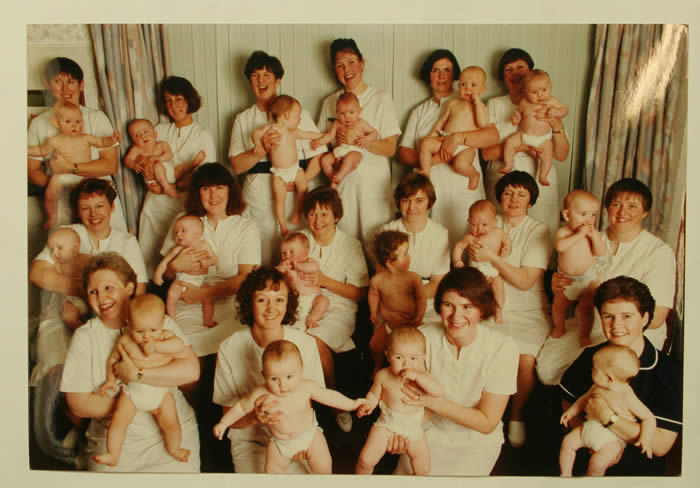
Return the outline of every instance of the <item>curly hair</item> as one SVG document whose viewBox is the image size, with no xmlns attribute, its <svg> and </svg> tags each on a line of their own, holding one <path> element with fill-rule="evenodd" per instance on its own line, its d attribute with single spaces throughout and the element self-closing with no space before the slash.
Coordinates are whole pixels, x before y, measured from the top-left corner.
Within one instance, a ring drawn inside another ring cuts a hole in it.
<svg viewBox="0 0 700 488">
<path fill-rule="evenodd" d="M 396 259 L 396 252 L 403 243 L 407 243 L 409 238 L 407 234 L 403 232 L 391 230 L 387 230 L 379 233 L 375 236 L 372 247 L 378 264 L 383 267 L 386 267 L 386 263 Z"/>
<path fill-rule="evenodd" d="M 595 306 L 599 313 L 600 313 L 604 304 L 608 302 L 629 302 L 634 303 L 641 316 L 648 312 L 648 321 L 645 328 L 652 322 L 655 306 L 655 301 L 647 285 L 633 278 L 625 276 L 618 276 L 602 283 L 595 292 L 593 300 Z"/>
<path fill-rule="evenodd" d="M 284 316 L 282 320 L 282 324 L 292 324 L 296 321 L 296 317 L 298 302 L 298 294 L 288 281 L 284 274 L 272 267 L 267 266 L 263 266 L 249 273 L 236 293 L 237 305 L 240 323 L 250 326 L 254 326 L 253 311 L 253 303 L 255 292 L 264 290 L 268 288 L 278 291 L 283 283 L 286 287 L 288 292 L 287 308 Z"/>
<path fill-rule="evenodd" d="M 158 111 L 171 118 L 166 108 L 165 97 L 166 92 L 172 95 L 182 95 L 187 103 L 187 113 L 195 113 L 201 108 L 201 97 L 197 91 L 189 81 L 183 77 L 171 76 L 162 81 L 159 88 L 159 94 L 157 99 Z"/>
<path fill-rule="evenodd" d="M 321 186 L 307 193 L 304 199 L 302 209 L 303 215 L 308 219 L 308 214 L 318 206 L 329 208 L 332 212 L 335 219 L 339 221 L 343 215 L 343 208 L 342 201 L 337 191 L 329 186 Z"/>
<path fill-rule="evenodd" d="M 492 288 L 483 274 L 475 268 L 471 267 L 465 267 L 450 270 L 441 280 L 438 285 L 434 301 L 435 311 L 440 314 L 443 296 L 448 291 L 454 291 L 462 297 L 467 299 L 480 311 L 482 320 L 487 320 L 496 314 L 497 307 L 497 303 L 494 296 Z"/>
<path fill-rule="evenodd" d="M 216 163 L 204 164 L 199 166 L 192 176 L 185 204 L 186 213 L 200 217 L 208 214 L 201 202 L 200 188 L 211 186 L 217 186 L 222 185 L 228 187 L 228 198 L 226 210 L 226 215 L 239 215 L 245 210 L 246 206 L 241 189 L 237 181 L 223 165 Z"/>
<path fill-rule="evenodd" d="M 432 208 L 436 200 L 436 194 L 435 189 L 430 179 L 423 174 L 413 171 L 406 174 L 398 183 L 394 191 L 394 200 L 397 208 L 400 208 L 400 203 L 402 199 L 410 197 L 414 195 L 419 191 L 423 191 L 428 199 L 428 210 Z"/>
<path fill-rule="evenodd" d="M 604 204 L 606 208 L 610 206 L 613 200 L 620 194 L 626 193 L 636 195 L 640 197 L 644 211 L 648 212 L 651 208 L 653 201 L 653 196 L 648 186 L 639 180 L 634 178 L 623 178 L 613 183 L 606 191 L 604 199 Z"/>
<path fill-rule="evenodd" d="M 117 274 L 121 282 L 125 285 L 129 283 L 133 283 L 135 292 L 137 281 L 137 276 L 134 270 L 124 258 L 119 254 L 115 252 L 102 252 L 90 258 L 83 271 L 82 280 L 83 289 L 87 290 L 87 284 L 91 275 L 96 272 L 103 269 L 108 269 Z"/>
<path fill-rule="evenodd" d="M 261 50 L 255 50 L 249 57 L 246 62 L 244 69 L 244 74 L 249 81 L 255 71 L 263 69 L 273 74 L 277 80 L 281 80 L 284 75 L 284 70 L 280 60 L 276 57 L 272 56 Z"/>
<path fill-rule="evenodd" d="M 71 190 L 69 199 L 72 212 L 72 217 L 74 222 L 80 222 L 79 211 L 79 202 L 81 198 L 96 195 L 104 195 L 110 205 L 113 204 L 117 196 L 116 191 L 110 181 L 98 178 L 85 178 L 75 187 Z"/>
<path fill-rule="evenodd" d="M 507 186 L 526 188 L 530 196 L 530 205 L 534 205 L 539 197 L 539 189 L 537 183 L 529 173 L 523 171 L 515 170 L 510 172 L 498 180 L 495 187 L 495 191 L 497 200 L 500 203 L 502 195 Z"/>
<path fill-rule="evenodd" d="M 453 76 L 453 82 L 456 74 L 461 72 L 459 64 L 453 53 L 446 49 L 437 49 L 432 52 L 425 60 L 419 71 L 419 78 L 427 84 L 430 85 L 430 74 L 433 68 L 433 65 L 438 61 L 442 59 L 447 59 L 452 64 Z"/>
</svg>

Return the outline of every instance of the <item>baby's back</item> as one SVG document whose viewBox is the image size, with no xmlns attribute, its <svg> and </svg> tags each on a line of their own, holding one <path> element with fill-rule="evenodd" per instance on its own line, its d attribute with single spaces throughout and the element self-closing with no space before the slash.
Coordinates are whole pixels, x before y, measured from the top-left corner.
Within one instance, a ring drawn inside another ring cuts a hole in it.
<svg viewBox="0 0 700 488">
<path fill-rule="evenodd" d="M 450 108 L 449 116 L 445 124 L 444 130 L 449 133 L 467 131 L 473 130 L 478 128 L 476 124 L 475 115 L 472 104 L 462 100 L 454 100 L 451 105 Z"/>
<path fill-rule="evenodd" d="M 269 153 L 270 162 L 273 167 L 277 169 L 286 169 L 298 162 L 297 148 L 296 143 L 296 138 L 293 133 L 285 127 L 278 124 L 272 124 L 269 130 L 273 130 L 280 134 L 279 146 L 271 150 Z"/>
<path fill-rule="evenodd" d="M 393 324 L 392 313 L 409 314 L 415 313 L 416 307 L 414 288 L 414 280 L 419 279 L 416 274 L 410 271 L 399 273 L 392 273 L 385 271 L 381 271 L 374 276 L 376 285 L 380 294 L 380 312 L 384 320 L 389 323 L 390 327 L 394 328 L 398 324 Z"/>
</svg>

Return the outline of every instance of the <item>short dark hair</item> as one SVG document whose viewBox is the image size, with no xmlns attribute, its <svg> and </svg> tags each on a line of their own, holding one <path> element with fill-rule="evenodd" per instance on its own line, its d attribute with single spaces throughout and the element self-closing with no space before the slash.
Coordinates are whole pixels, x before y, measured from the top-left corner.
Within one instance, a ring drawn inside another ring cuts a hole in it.
<svg viewBox="0 0 700 488">
<path fill-rule="evenodd" d="M 137 276 L 135 272 L 128 262 L 119 254 L 115 252 L 102 252 L 90 258 L 83 271 L 82 279 L 83 289 L 87 291 L 87 284 L 90 276 L 95 272 L 104 269 L 108 269 L 116 273 L 124 285 L 130 283 L 134 283 L 134 292 L 132 292 L 132 297 L 135 292 L 137 284 Z"/>
<path fill-rule="evenodd" d="M 505 80 L 504 79 L 504 70 L 506 65 L 515 61 L 519 60 L 523 60 L 528 66 L 531 71 L 534 67 L 534 62 L 530 55 L 525 51 L 521 49 L 517 48 L 511 48 L 504 52 L 499 62 L 498 69 L 498 76 L 501 81 Z"/>
<path fill-rule="evenodd" d="M 435 310 L 439 315 L 444 293 L 451 290 L 456 292 L 462 297 L 467 299 L 480 310 L 482 320 L 487 320 L 495 315 L 498 306 L 491 287 L 483 274 L 475 268 L 471 267 L 464 267 L 451 270 L 442 278 L 438 285 L 434 301 Z"/>
<path fill-rule="evenodd" d="M 84 78 L 83 72 L 80 66 L 76 62 L 69 58 L 63 57 L 56 57 L 49 61 L 44 68 L 43 75 L 46 81 L 49 83 L 59 74 L 64 73 L 68 75 L 79 82 L 82 82 Z"/>
<path fill-rule="evenodd" d="M 72 212 L 72 217 L 74 222 L 80 222 L 78 207 L 80 198 L 85 195 L 104 195 L 111 206 L 117 197 L 116 189 L 115 190 L 111 181 L 99 178 L 85 178 L 75 187 L 71 190 L 69 199 Z"/>
<path fill-rule="evenodd" d="M 253 298 L 256 291 L 265 290 L 269 283 L 274 290 L 279 290 L 279 286 L 283 283 L 288 288 L 288 299 L 286 311 L 281 324 L 293 324 L 296 320 L 296 315 L 298 303 L 298 294 L 289 282 L 285 275 L 275 268 L 268 266 L 262 266 L 247 275 L 236 293 L 237 306 L 240 323 L 253 327 Z"/>
<path fill-rule="evenodd" d="M 167 111 L 165 101 L 165 94 L 166 92 L 172 95 L 182 95 L 185 99 L 187 103 L 187 113 L 195 113 L 201 108 L 201 97 L 197 91 L 187 79 L 176 76 L 171 76 L 164 79 L 161 83 L 159 89 L 159 95 L 157 100 L 159 111 L 165 115 L 170 117 Z"/>
<path fill-rule="evenodd" d="M 186 213 L 200 217 L 204 216 L 207 213 L 201 202 L 200 189 L 204 187 L 222 185 L 227 186 L 229 190 L 226 211 L 227 215 L 239 215 L 245 210 L 246 206 L 241 189 L 235 178 L 231 174 L 227 168 L 218 163 L 206 163 L 199 166 L 192 176 L 185 204 Z"/>
<path fill-rule="evenodd" d="M 618 195 L 622 193 L 628 193 L 637 195 L 641 198 L 644 211 L 648 212 L 651 208 L 653 203 L 653 196 L 648 186 L 639 180 L 634 178 L 623 178 L 610 185 L 605 194 L 604 203 L 606 209 Z"/>
<path fill-rule="evenodd" d="M 311 191 L 305 196 L 303 204 L 303 215 L 306 217 L 317 205 L 330 208 L 335 219 L 340 220 L 343 215 L 343 208 L 342 201 L 337 191 L 329 186 L 320 186 Z"/>
<path fill-rule="evenodd" d="M 339 81 L 335 72 L 336 57 L 339 52 L 350 52 L 356 55 L 361 62 L 363 57 L 355 41 L 351 38 L 337 38 L 331 43 L 330 50 L 330 56 L 331 68 L 337 81 Z"/>
<path fill-rule="evenodd" d="M 495 192 L 497 200 L 500 203 L 502 195 L 507 186 L 521 187 L 527 190 L 530 196 L 530 205 L 534 205 L 538 199 L 539 193 L 539 188 L 535 180 L 529 173 L 523 171 L 515 170 L 508 173 L 497 181 L 495 188 Z"/>
<path fill-rule="evenodd" d="M 641 315 L 649 313 L 649 320 L 645 327 L 649 325 L 653 318 L 655 306 L 655 301 L 647 285 L 633 278 L 625 276 L 618 276 L 602 283 L 595 292 L 593 300 L 595 306 L 599 313 L 606 302 L 613 302 L 622 301 L 634 303 L 636 307 Z"/>
<path fill-rule="evenodd" d="M 250 55 L 245 64 L 244 73 L 247 79 L 249 80 L 253 73 L 258 70 L 263 69 L 273 74 L 275 78 L 281 80 L 284 75 L 284 70 L 280 60 L 276 57 L 272 56 L 261 50 L 256 50 Z"/>
<path fill-rule="evenodd" d="M 423 174 L 413 171 L 406 174 L 400 181 L 394 191 L 394 200 L 397 208 L 400 208 L 400 202 L 403 198 L 407 198 L 415 194 L 422 189 L 428 199 L 428 209 L 431 209 L 436 200 L 436 194 L 435 189 L 430 179 Z"/>
<path fill-rule="evenodd" d="M 446 59 L 451 62 L 453 70 L 453 79 L 456 74 L 461 72 L 459 64 L 453 53 L 446 49 L 437 49 L 432 52 L 425 60 L 419 71 L 419 78 L 427 84 L 430 85 L 430 74 L 435 63 L 436 62 L 442 59 Z"/>
<path fill-rule="evenodd" d="M 403 243 L 407 243 L 409 239 L 408 234 L 400 231 L 391 230 L 387 230 L 378 233 L 374 238 L 372 247 L 378 264 L 383 267 L 386 267 L 386 263 L 396 259 L 396 252 Z"/>
</svg>

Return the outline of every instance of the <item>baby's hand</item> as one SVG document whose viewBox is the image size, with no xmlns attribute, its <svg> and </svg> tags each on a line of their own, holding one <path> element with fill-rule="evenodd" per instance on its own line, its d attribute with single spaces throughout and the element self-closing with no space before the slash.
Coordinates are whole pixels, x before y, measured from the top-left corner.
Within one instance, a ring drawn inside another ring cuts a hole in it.
<svg viewBox="0 0 700 488">
<path fill-rule="evenodd" d="M 215 437 L 219 440 L 222 440 L 224 434 L 227 428 L 228 427 L 220 422 L 213 427 L 213 433 Z"/>
<path fill-rule="evenodd" d="M 265 154 L 265 150 L 262 144 L 256 144 L 254 148 L 254 152 L 255 156 L 259 157 L 263 157 Z"/>
<path fill-rule="evenodd" d="M 457 268 L 463 268 L 464 266 L 464 262 L 462 260 L 454 262 L 454 267 Z"/>
<path fill-rule="evenodd" d="M 636 441 L 634 445 L 641 448 L 642 454 L 646 454 L 647 458 L 651 459 L 653 455 L 652 448 L 652 444 L 649 439 L 642 439 L 640 436 L 640 439 Z"/>
<path fill-rule="evenodd" d="M 370 319 L 372 323 L 375 327 L 379 327 L 381 324 L 379 320 L 378 314 L 374 313 L 371 313 L 370 318 Z"/>
<path fill-rule="evenodd" d="M 202 150 L 200 150 L 195 156 L 195 157 L 192 162 L 193 166 L 197 166 L 201 164 L 204 160 L 206 156 L 206 153 Z"/>
<path fill-rule="evenodd" d="M 510 255 L 512 250 L 511 247 L 512 247 L 512 243 L 509 239 L 505 239 L 507 240 L 504 240 L 501 246 L 499 255 L 502 257 L 505 257 Z"/>
<path fill-rule="evenodd" d="M 322 138 L 319 138 L 311 140 L 311 149 L 314 150 L 321 146 L 320 139 Z"/>
<path fill-rule="evenodd" d="M 120 141 L 120 135 L 119 133 L 115 131 L 114 133 L 109 136 L 105 137 L 107 144 L 112 145 L 117 142 Z"/>
<path fill-rule="evenodd" d="M 371 406 L 371 402 L 365 398 L 358 398 L 354 400 L 353 410 L 358 410 L 360 407 L 365 406 L 369 407 Z"/>
<path fill-rule="evenodd" d="M 146 342 L 141 344 L 141 348 L 145 355 L 148 356 L 156 352 L 156 348 L 157 346 L 156 342 Z"/>
<path fill-rule="evenodd" d="M 116 381 L 111 379 L 107 379 L 102 385 L 99 389 L 100 396 L 104 397 L 108 397 L 111 393 L 116 393 L 117 389 Z"/>
<path fill-rule="evenodd" d="M 374 409 L 377 405 L 375 403 L 367 399 L 359 399 L 355 401 L 364 400 L 357 408 L 356 414 L 358 418 L 371 414 Z"/>
<path fill-rule="evenodd" d="M 402 383 L 406 383 L 410 381 L 416 382 L 418 376 L 418 372 L 413 369 L 409 368 L 401 371 L 399 375 L 402 381 Z"/>
<path fill-rule="evenodd" d="M 567 411 L 563 413 L 560 419 L 560 424 L 565 425 L 563 426 L 568 427 L 568 424 L 571 419 L 574 416 Z"/>
<path fill-rule="evenodd" d="M 521 111 L 516 111 L 513 115 L 511 119 L 511 121 L 512 125 L 517 126 L 520 122 L 522 119 L 522 114 L 519 112 Z"/>
</svg>

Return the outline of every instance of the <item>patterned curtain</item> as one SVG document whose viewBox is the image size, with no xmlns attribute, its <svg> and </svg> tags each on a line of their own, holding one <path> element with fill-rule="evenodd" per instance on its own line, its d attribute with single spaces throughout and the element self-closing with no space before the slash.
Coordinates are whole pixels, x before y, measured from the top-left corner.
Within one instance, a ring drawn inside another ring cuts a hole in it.
<svg viewBox="0 0 700 488">
<path fill-rule="evenodd" d="M 595 39 L 594 68 L 587 113 L 584 179 L 586 189 L 601 198 L 609 184 L 623 177 L 635 177 L 648 185 L 654 196 L 654 203 L 646 222 L 646 228 L 659 236 L 667 235 L 674 195 L 678 190 L 675 185 L 687 112 L 685 92 L 687 88 L 687 27 L 682 25 L 618 25 L 597 25 Z M 675 242 L 674 236 L 668 242 Z"/>
<path fill-rule="evenodd" d="M 155 125 L 160 121 L 156 105 L 157 85 L 165 76 L 166 47 L 164 29 L 163 25 L 129 24 L 91 24 L 90 28 L 93 44 L 98 82 L 100 89 L 100 101 L 106 114 L 121 137 L 120 154 L 122 160 L 130 145 L 127 130 L 128 122 L 136 118 L 148 119 Z M 129 169 L 120 165 L 118 172 L 114 177 L 118 193 L 125 211 L 128 230 L 133 234 L 137 234 L 139 214 L 145 191 L 145 187 L 141 177 Z"/>
</svg>

